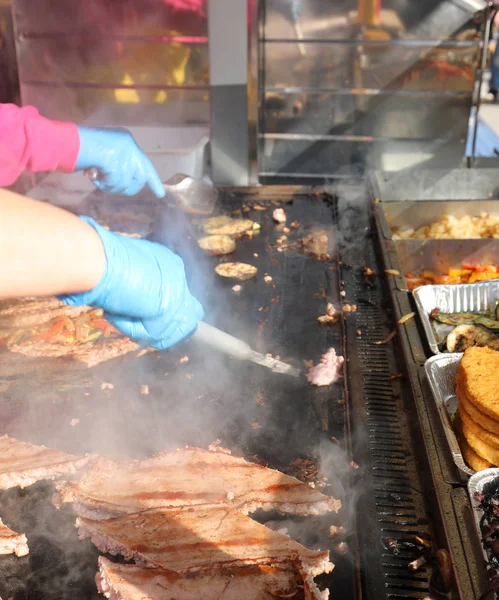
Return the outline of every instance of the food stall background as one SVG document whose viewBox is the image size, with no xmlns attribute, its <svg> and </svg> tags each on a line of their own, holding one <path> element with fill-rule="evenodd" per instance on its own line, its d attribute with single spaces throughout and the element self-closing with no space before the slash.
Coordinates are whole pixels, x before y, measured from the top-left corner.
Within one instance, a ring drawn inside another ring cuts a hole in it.
<svg viewBox="0 0 499 600">
<path fill-rule="evenodd" d="M 486 4 L 480 0 L 300 0 L 271 0 L 260 2 L 248 1 L 250 50 L 248 54 L 248 119 L 256 121 L 247 137 L 248 122 L 226 125 L 237 129 L 258 169 L 247 179 L 251 183 L 275 178 L 360 175 L 368 168 L 394 171 L 442 157 L 458 166 L 464 155 L 476 68 L 479 60 L 480 26 L 472 18 Z M 210 108 L 210 78 L 207 0 L 38 0 L 13 0 L 21 102 L 36 105 L 46 116 L 98 125 L 125 125 L 132 128 L 146 128 L 137 136 L 150 152 L 154 147 L 194 153 L 205 148 L 211 122 L 216 122 L 217 105 Z M 231 24 L 229 17 L 211 30 L 213 35 L 226 37 Z M 233 60 L 234 51 L 229 47 L 222 58 L 227 69 Z M 222 0 L 212 0 L 212 6 L 223 4 Z M 141 134 L 153 137 L 149 143 Z"/>
</svg>

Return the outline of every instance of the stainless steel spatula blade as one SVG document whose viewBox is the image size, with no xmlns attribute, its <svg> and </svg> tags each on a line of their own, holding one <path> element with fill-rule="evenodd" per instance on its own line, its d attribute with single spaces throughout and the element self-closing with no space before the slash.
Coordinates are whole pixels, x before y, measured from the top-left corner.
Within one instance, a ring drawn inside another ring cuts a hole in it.
<svg viewBox="0 0 499 600">
<path fill-rule="evenodd" d="M 198 327 L 192 338 L 208 346 L 236 359 L 250 361 L 265 367 L 277 373 L 298 377 L 302 374 L 300 370 L 287 364 L 252 350 L 250 346 L 245 342 L 201 321 L 198 323 Z"/>
<path fill-rule="evenodd" d="M 212 213 L 216 205 L 218 198 L 218 190 L 207 182 L 181 174 L 176 174 L 163 184 L 167 195 L 167 199 L 171 201 L 188 213 L 197 214 L 208 214 Z"/>
</svg>

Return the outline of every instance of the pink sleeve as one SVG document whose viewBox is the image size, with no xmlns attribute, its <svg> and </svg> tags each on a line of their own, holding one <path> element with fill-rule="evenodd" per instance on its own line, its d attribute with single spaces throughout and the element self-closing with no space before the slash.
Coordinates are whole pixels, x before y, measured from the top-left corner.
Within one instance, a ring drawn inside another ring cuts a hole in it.
<svg viewBox="0 0 499 600">
<path fill-rule="evenodd" d="M 25 169 L 33 172 L 58 170 L 64 172 L 73 172 L 79 151 L 79 136 L 76 124 L 49 120 L 40 116 L 36 108 L 29 106 L 20 108 L 12 104 L 0 104 L 0 186 L 11 185 Z"/>
</svg>

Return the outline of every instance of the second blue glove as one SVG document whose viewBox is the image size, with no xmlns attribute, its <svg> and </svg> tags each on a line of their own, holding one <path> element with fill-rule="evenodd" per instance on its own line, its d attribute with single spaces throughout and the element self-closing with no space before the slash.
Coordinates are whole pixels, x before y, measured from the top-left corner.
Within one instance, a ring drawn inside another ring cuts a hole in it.
<svg viewBox="0 0 499 600">
<path fill-rule="evenodd" d="M 182 260 L 165 246 L 145 240 L 131 238 L 110 232 L 87 217 L 80 217 L 96 230 L 102 241 L 106 255 L 106 270 L 99 283 L 94 289 L 81 294 L 60 296 L 62 300 L 71 305 L 88 305 L 103 308 L 108 321 L 124 334 L 139 343 L 161 349 L 166 348 L 176 343 L 194 331 L 199 320 L 203 319 L 203 309 L 197 300 L 190 294 L 187 284 Z"/>
</svg>

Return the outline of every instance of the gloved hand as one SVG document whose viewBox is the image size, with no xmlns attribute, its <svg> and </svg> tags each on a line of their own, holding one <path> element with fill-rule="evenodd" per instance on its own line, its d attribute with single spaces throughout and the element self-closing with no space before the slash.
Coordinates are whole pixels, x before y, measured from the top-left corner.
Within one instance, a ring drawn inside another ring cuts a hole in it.
<svg viewBox="0 0 499 600">
<path fill-rule="evenodd" d="M 132 196 L 138 193 L 147 184 L 158 198 L 164 197 L 165 191 L 160 179 L 149 159 L 136 143 L 131 133 L 127 129 L 78 127 L 78 131 L 80 139 L 80 148 L 76 163 L 75 170 L 83 170 L 96 167 L 100 173 L 94 183 L 97 187 L 104 191 Z"/>
<path fill-rule="evenodd" d="M 199 320 L 203 319 L 203 310 L 200 304 L 189 292 L 186 281 L 183 261 L 166 247 L 156 243 L 120 235 L 107 230 L 88 217 L 80 217 L 97 231 L 103 243 L 107 259 L 105 272 L 97 286 L 91 290 L 80 294 L 59 296 L 62 301 L 74 306 L 88 305 L 104 309 L 106 319 L 115 327 L 126 336 L 141 344 L 159 349 L 165 349 L 175 344 L 194 331 Z"/>
</svg>

